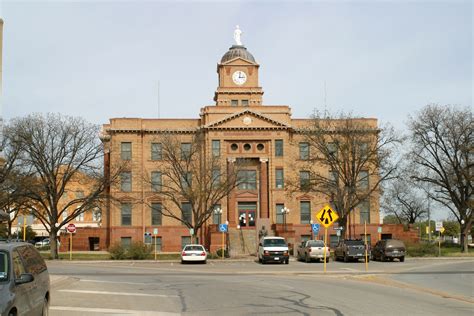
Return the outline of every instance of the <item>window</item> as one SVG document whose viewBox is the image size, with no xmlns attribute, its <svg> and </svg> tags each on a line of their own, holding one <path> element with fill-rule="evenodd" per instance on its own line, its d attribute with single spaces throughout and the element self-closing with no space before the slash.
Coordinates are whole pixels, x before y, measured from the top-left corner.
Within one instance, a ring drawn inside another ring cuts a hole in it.
<svg viewBox="0 0 474 316">
<path fill-rule="evenodd" d="M 162 250 L 162 237 L 155 237 L 156 250 L 157 252 L 161 252 Z"/>
<path fill-rule="evenodd" d="M 279 139 L 281 140 L 275 140 L 275 156 L 278 157 L 282 157 L 283 155 L 283 140 Z"/>
<path fill-rule="evenodd" d="M 216 204 L 214 207 L 213 214 L 213 224 L 221 224 L 222 218 L 222 213 L 220 212 L 216 212 L 216 210 L 218 210 L 222 211 L 221 206 L 220 204 Z"/>
<path fill-rule="evenodd" d="M 121 159 L 124 160 L 131 160 L 132 156 L 132 149 L 131 142 L 122 142 L 121 145 Z"/>
<path fill-rule="evenodd" d="M 162 187 L 162 176 L 161 172 L 156 171 L 152 171 L 154 172 L 151 172 L 151 189 L 153 192 L 157 192 L 161 191 Z"/>
<path fill-rule="evenodd" d="M 162 144 L 160 143 L 151 143 L 151 160 L 155 161 L 157 160 L 161 160 L 162 158 Z"/>
<path fill-rule="evenodd" d="M 122 203 L 121 206 L 121 222 L 122 226 L 130 226 L 132 223 L 132 207 L 131 203 Z"/>
<path fill-rule="evenodd" d="M 370 234 L 364 235 L 365 234 L 360 234 L 360 238 L 364 243 L 365 245 L 365 236 L 367 239 L 367 245 L 369 245 L 370 247 L 371 243 L 371 236 Z"/>
<path fill-rule="evenodd" d="M 283 169 L 276 169 L 275 174 L 276 188 L 278 189 L 282 189 L 284 186 L 284 176 Z"/>
<path fill-rule="evenodd" d="M 152 203 L 151 206 L 151 225 L 156 226 L 158 226 L 162 225 L 162 207 L 161 203 Z"/>
<path fill-rule="evenodd" d="M 182 236 L 181 239 L 181 244 L 182 250 L 186 245 L 191 244 L 191 237 L 189 236 Z"/>
<path fill-rule="evenodd" d="M 284 209 L 284 204 L 276 204 L 276 223 L 279 224 L 283 224 L 284 220 L 284 216 L 282 212 L 283 207 Z"/>
<path fill-rule="evenodd" d="M 64 222 L 65 221 L 68 215 L 68 214 L 67 210 L 64 210 L 62 214 L 62 218 Z"/>
<path fill-rule="evenodd" d="M 359 145 L 360 155 L 360 159 L 362 160 L 366 160 L 368 157 L 368 143 L 362 143 Z"/>
<path fill-rule="evenodd" d="M 121 237 L 121 244 L 123 248 L 128 249 L 130 248 L 132 239 L 131 237 Z"/>
<path fill-rule="evenodd" d="M 300 159 L 303 160 L 308 160 L 309 158 L 309 143 L 305 142 L 301 142 L 300 144 L 299 142 L 299 147 Z"/>
<path fill-rule="evenodd" d="M 309 240 L 311 240 L 311 235 L 301 235 L 301 242 L 305 242 Z"/>
<path fill-rule="evenodd" d="M 184 174 L 183 173 L 181 180 L 181 187 L 184 191 L 192 186 L 192 173 L 188 172 Z"/>
<path fill-rule="evenodd" d="M 235 143 L 234 142 L 231 146 L 231 150 L 234 151 L 236 151 L 238 149 L 238 145 Z"/>
<path fill-rule="evenodd" d="M 76 216 L 76 221 L 80 222 L 84 221 L 84 213 L 82 212 Z"/>
<path fill-rule="evenodd" d="M 310 202 L 308 201 L 301 201 L 300 204 L 300 216 L 301 224 L 309 224 L 311 220 L 310 206 Z"/>
<path fill-rule="evenodd" d="M 101 220 L 101 214 L 100 209 L 96 207 L 92 212 L 92 220 L 96 222 L 102 221 Z"/>
<path fill-rule="evenodd" d="M 337 157 L 337 144 L 333 142 L 329 142 L 331 143 L 327 143 L 327 147 L 328 153 L 330 157 Z"/>
<path fill-rule="evenodd" d="M 231 100 L 231 106 L 238 106 L 238 100 Z"/>
<path fill-rule="evenodd" d="M 249 106 L 249 100 L 242 100 L 241 103 L 242 101 L 242 106 Z"/>
<path fill-rule="evenodd" d="M 340 237 L 335 234 L 331 234 L 329 237 L 329 244 L 330 248 L 336 248 L 337 245 L 339 241 Z"/>
<path fill-rule="evenodd" d="M 191 152 L 191 143 L 182 143 L 181 146 L 181 159 L 184 160 L 188 160 L 190 158 Z"/>
<path fill-rule="evenodd" d="M 364 224 L 366 222 L 368 225 L 370 222 L 370 208 L 369 203 L 368 201 L 364 201 L 359 204 L 360 218 L 360 224 Z"/>
<path fill-rule="evenodd" d="M 121 190 L 124 192 L 131 192 L 132 185 L 131 180 L 132 180 L 131 173 L 132 172 L 122 172 L 120 176 L 121 178 Z"/>
<path fill-rule="evenodd" d="M 256 171 L 254 170 L 241 170 L 239 171 L 238 172 L 238 180 L 239 184 L 238 185 L 238 189 L 243 190 L 255 190 L 256 188 Z"/>
<path fill-rule="evenodd" d="M 192 210 L 191 203 L 185 202 L 187 203 L 182 203 L 182 218 L 183 222 L 190 223 L 191 225 L 192 221 Z M 184 226 L 184 223 L 183 224 Z"/>
<path fill-rule="evenodd" d="M 213 157 L 219 157 L 220 155 L 220 140 L 212 140 L 212 151 Z"/>
<path fill-rule="evenodd" d="M 360 171 L 358 177 L 359 175 L 359 188 L 365 190 L 369 188 L 369 176 L 368 171 Z"/>
<path fill-rule="evenodd" d="M 334 171 L 330 171 L 329 174 L 329 180 L 330 180 L 332 185 L 337 186 L 339 178 L 338 176 L 338 172 Z"/>
<path fill-rule="evenodd" d="M 300 186 L 301 190 L 308 190 L 310 185 L 310 175 L 309 171 L 300 171 Z"/>
<path fill-rule="evenodd" d="M 220 175 L 221 177 L 220 169 L 219 169 L 216 168 L 212 170 L 212 186 L 215 187 L 219 185 L 220 183 Z"/>
<path fill-rule="evenodd" d="M 17 250 L 23 260 L 24 266 L 27 273 L 30 273 L 36 276 L 47 269 L 47 267 L 44 261 L 38 252 L 34 248 L 33 246 L 29 245 L 27 246 L 22 246 L 17 248 Z"/>
<path fill-rule="evenodd" d="M 17 250 L 13 250 L 15 251 L 12 251 L 12 255 L 13 269 L 15 278 L 20 278 L 20 275 L 24 273 L 26 273 L 25 268 L 19 254 L 18 254 Z"/>
</svg>

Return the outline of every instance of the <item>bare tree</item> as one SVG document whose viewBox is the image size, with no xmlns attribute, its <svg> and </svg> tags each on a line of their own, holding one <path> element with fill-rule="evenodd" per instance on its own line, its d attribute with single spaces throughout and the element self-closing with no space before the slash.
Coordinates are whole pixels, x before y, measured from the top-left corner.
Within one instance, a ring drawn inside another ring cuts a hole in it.
<svg viewBox="0 0 474 316">
<path fill-rule="evenodd" d="M 57 236 L 63 226 L 79 215 L 100 205 L 106 188 L 116 177 L 112 176 L 108 179 L 104 177 L 103 168 L 103 149 L 99 139 L 99 126 L 88 123 L 81 118 L 77 118 L 52 114 L 44 115 L 35 114 L 13 120 L 9 129 L 13 144 L 23 149 L 19 158 L 20 166 L 25 170 L 31 170 L 33 177 L 31 182 L 25 190 L 29 202 L 28 206 L 32 212 L 42 223 L 49 234 L 51 242 L 51 255 L 53 259 L 58 259 Z M 58 203 L 72 181 L 86 181 L 89 190 L 83 196 L 79 196 L 64 203 Z M 66 211 L 68 216 L 62 217 Z"/>
<path fill-rule="evenodd" d="M 151 201 L 158 199 L 163 202 L 160 210 L 162 215 L 175 219 L 194 231 L 193 239 L 198 234 L 203 225 L 212 216 L 215 206 L 237 186 L 238 163 L 227 164 L 220 154 L 216 155 L 206 147 L 206 141 L 203 133 L 197 132 L 190 140 L 183 143 L 182 135 L 166 133 L 160 135 L 155 140 L 161 147 L 160 179 L 146 176 L 143 180 L 149 184 L 153 191 L 145 203 L 150 205 Z"/>
<path fill-rule="evenodd" d="M 312 118 L 310 126 L 304 130 L 305 140 L 308 145 L 308 152 L 304 168 L 309 174 L 308 180 L 299 189 L 324 195 L 332 203 L 339 215 L 339 225 L 344 228 L 344 235 L 351 234 L 347 229 L 348 218 L 352 211 L 363 203 L 369 202 L 372 197 L 378 198 L 378 191 L 381 183 L 386 180 L 391 179 L 394 175 L 395 166 L 390 163 L 394 148 L 400 141 L 391 127 L 381 128 L 364 119 L 356 118 L 349 114 L 343 113 L 339 115 L 333 115 L 316 113 Z"/>
<path fill-rule="evenodd" d="M 461 226 L 461 243 L 463 253 L 468 251 L 467 237 L 471 230 L 473 222 L 473 184 L 474 152 L 474 125 L 472 109 L 468 108 L 461 108 L 431 104 L 426 106 L 414 117 L 410 117 L 408 125 L 411 133 L 412 149 L 410 153 L 411 158 L 416 167 L 416 173 L 412 176 L 415 180 L 432 185 L 434 190 L 431 194 L 431 198 L 449 209 Z"/>
</svg>

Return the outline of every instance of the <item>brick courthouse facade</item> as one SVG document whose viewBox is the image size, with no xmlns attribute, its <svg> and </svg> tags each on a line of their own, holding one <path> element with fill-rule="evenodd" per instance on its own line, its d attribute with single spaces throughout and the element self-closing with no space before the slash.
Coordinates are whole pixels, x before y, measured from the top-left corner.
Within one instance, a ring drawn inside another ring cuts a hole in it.
<svg viewBox="0 0 474 316">
<path fill-rule="evenodd" d="M 284 105 L 263 105 L 263 90 L 259 85 L 259 65 L 249 51 L 242 45 L 234 45 L 226 52 L 217 66 L 218 86 L 214 96 L 215 104 L 203 107 L 197 119 L 160 119 L 114 118 L 104 125 L 101 137 L 105 147 L 105 163 L 106 173 L 127 159 L 131 163 L 126 185 L 113 185 L 109 190 L 113 199 L 102 211 L 102 226 L 106 231 L 107 244 L 121 243 L 126 245 L 134 241 L 143 241 L 145 233 L 158 229 L 158 248 L 164 252 L 178 252 L 184 243 L 190 242 L 190 230 L 178 221 L 164 216 L 157 218 L 149 203 L 129 203 L 129 201 L 146 200 L 152 191 L 149 183 L 142 180 L 160 169 L 160 161 L 156 154 L 157 147 L 156 138 L 160 133 L 171 131 L 182 138 L 183 143 L 189 142 L 191 136 L 198 131 L 203 132 L 209 153 L 217 152 L 228 165 L 242 157 L 251 162 L 247 168 L 251 184 L 245 187 L 237 187 L 219 204 L 223 215 L 212 215 L 198 237 L 212 252 L 221 247 L 222 238 L 217 229 L 217 223 L 228 221 L 227 246 L 232 254 L 255 252 L 259 229 L 264 225 L 269 234 L 284 236 L 293 244 L 311 237 L 310 222 L 316 222 L 316 212 L 329 202 L 324 196 L 300 192 L 289 192 L 286 186 L 287 179 L 297 179 L 300 174 L 301 143 L 305 141 L 301 131 L 311 120 L 292 118 L 291 107 Z M 369 220 L 368 231 L 372 244 L 381 236 L 376 232 L 379 225 L 379 195 L 376 191 L 371 197 L 364 215 Z M 353 235 L 359 238 L 363 232 L 360 210 L 356 208 L 349 220 L 353 228 Z M 377 119 L 359 119 L 370 128 L 377 129 Z M 331 243 L 336 241 L 336 231 L 330 229 Z M 280 212 L 283 206 L 291 211 L 285 215 Z"/>
</svg>

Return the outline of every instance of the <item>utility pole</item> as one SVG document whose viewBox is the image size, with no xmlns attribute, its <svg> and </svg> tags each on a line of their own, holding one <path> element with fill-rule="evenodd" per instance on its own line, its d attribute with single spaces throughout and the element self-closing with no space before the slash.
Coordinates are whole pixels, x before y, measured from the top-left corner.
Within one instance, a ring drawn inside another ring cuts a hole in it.
<svg viewBox="0 0 474 316">
<path fill-rule="evenodd" d="M 431 241 L 431 226 L 430 221 L 431 223 L 430 212 L 430 199 L 429 194 L 427 195 L 428 199 L 428 239 L 430 243 Z"/>
</svg>

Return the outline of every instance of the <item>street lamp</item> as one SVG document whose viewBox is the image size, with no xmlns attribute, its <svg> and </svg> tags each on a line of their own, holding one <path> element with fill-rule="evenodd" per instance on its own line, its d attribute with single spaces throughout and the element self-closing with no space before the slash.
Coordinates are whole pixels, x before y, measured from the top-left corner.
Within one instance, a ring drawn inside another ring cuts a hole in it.
<svg viewBox="0 0 474 316">
<path fill-rule="evenodd" d="M 218 215 L 218 219 L 217 224 L 221 224 L 221 216 L 223 212 L 221 208 L 219 207 L 215 209 L 214 210 L 214 214 Z"/>
<path fill-rule="evenodd" d="M 284 230 L 286 233 L 286 215 L 290 213 L 290 208 L 289 210 L 286 206 L 282 209 L 281 210 L 281 211 L 283 215 Z"/>
</svg>

